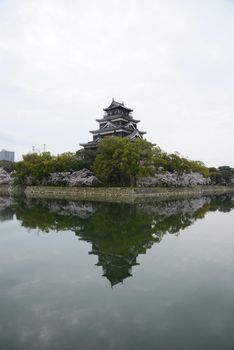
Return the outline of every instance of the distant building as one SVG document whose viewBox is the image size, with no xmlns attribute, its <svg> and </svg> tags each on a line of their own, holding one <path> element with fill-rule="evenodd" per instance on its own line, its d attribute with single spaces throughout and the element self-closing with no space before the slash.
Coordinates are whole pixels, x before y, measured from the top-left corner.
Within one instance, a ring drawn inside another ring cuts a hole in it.
<svg viewBox="0 0 234 350">
<path fill-rule="evenodd" d="M 133 110 L 125 106 L 124 103 L 119 103 L 113 99 L 111 105 L 107 108 L 103 109 L 104 111 L 104 115 L 102 119 L 95 120 L 99 123 L 99 129 L 89 132 L 93 134 L 93 140 L 87 143 L 80 144 L 86 149 L 95 149 L 99 140 L 105 137 L 122 137 L 120 138 L 126 137 L 130 139 L 141 138 L 147 132 L 139 131 L 136 125 L 141 121 L 133 119 L 132 114 Z"/>
<path fill-rule="evenodd" d="M 4 150 L 0 151 L 0 160 L 11 161 L 9 162 L 14 162 L 14 157 L 15 159 L 14 152 L 5 150 L 3 149 Z"/>
</svg>

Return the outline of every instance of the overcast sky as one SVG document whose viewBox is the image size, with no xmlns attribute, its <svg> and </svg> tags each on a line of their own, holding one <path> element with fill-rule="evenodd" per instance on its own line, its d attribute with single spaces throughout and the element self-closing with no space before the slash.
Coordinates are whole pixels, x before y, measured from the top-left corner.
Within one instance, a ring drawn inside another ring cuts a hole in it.
<svg viewBox="0 0 234 350">
<path fill-rule="evenodd" d="M 55 154 L 67 151 L 76 151 L 79 147 L 79 143 L 92 140 L 89 131 L 97 128 L 96 118 L 102 117 L 103 109 L 110 104 L 112 97 L 134 110 L 134 117 L 141 120 L 138 128 L 147 132 L 146 138 L 155 143 L 167 152 L 177 152 L 192 159 L 202 160 L 209 166 L 229 165 L 234 166 L 234 23 L 234 1 L 226 0 L 0 0 L 0 147 L 15 151 L 18 159 L 24 154 L 32 150 L 32 146 L 42 150 L 45 143 L 48 150 Z"/>
</svg>

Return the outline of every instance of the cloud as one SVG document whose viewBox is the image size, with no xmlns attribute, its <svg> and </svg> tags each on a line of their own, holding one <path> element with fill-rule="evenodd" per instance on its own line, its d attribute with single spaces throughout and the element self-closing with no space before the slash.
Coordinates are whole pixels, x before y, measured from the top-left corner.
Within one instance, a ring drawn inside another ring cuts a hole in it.
<svg viewBox="0 0 234 350">
<path fill-rule="evenodd" d="M 80 142 L 85 142 L 91 139 L 88 130 L 97 128 L 95 120 L 102 115 L 102 109 L 108 105 L 112 97 L 119 99 L 134 109 L 134 116 L 142 121 L 142 129 L 148 131 L 147 137 L 168 151 L 177 151 L 192 158 L 203 159 L 209 165 L 234 164 L 232 153 L 234 143 L 231 139 L 231 132 L 234 126 L 233 116 L 234 110 L 233 93 L 234 87 L 234 46 L 233 42 L 234 26 L 234 9 L 233 2 L 226 0 L 185 1 L 177 0 L 153 1 L 127 0 L 123 2 L 112 0 L 98 2 L 54 0 L 43 0 L 39 2 L 34 0 L 6 0 L 0 3 L 0 67 L 1 129 L 19 135 L 33 143 L 47 144 L 49 149 L 55 153 L 77 149 Z M 22 142 L 20 150 L 25 153 L 28 149 Z M 0 147 L 6 148 L 4 139 L 0 139 Z M 15 150 L 19 149 L 19 144 L 15 142 Z"/>
</svg>

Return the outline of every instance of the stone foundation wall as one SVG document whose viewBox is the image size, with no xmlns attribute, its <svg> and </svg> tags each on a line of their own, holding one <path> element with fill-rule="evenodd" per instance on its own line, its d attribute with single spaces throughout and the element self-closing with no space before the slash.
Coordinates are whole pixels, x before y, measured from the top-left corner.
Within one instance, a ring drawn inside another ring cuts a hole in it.
<svg viewBox="0 0 234 350">
<path fill-rule="evenodd" d="M 91 188 L 81 187 L 72 188 L 64 187 L 39 187 L 27 187 L 25 191 L 26 196 L 33 198 L 48 198 L 75 199 L 86 200 L 101 201 L 122 202 L 126 202 L 130 203 L 138 201 L 164 199 L 182 198 L 193 197 L 198 197 L 204 195 L 210 195 L 230 193 L 234 193 L 234 188 L 223 186 L 199 186 L 184 188 L 140 188 L 118 187 L 95 187 Z"/>
<path fill-rule="evenodd" d="M 104 201 L 111 202 L 124 202 L 131 203 L 135 202 L 155 200 L 198 197 L 204 195 L 212 195 L 230 193 L 234 193 L 234 187 L 218 186 L 205 186 L 183 187 L 177 188 L 155 187 L 156 188 L 148 187 L 140 188 L 118 187 L 67 187 L 45 186 L 29 186 L 25 189 L 14 191 L 7 185 L 0 185 L 0 194 L 5 195 L 9 194 L 16 195 L 22 195 L 24 192 L 27 197 L 34 198 L 68 199 L 79 200 Z"/>
<path fill-rule="evenodd" d="M 105 201 L 112 201 L 117 202 L 115 201 L 131 202 L 134 196 L 132 188 L 122 187 L 72 187 L 38 186 L 32 186 L 26 188 L 25 193 L 27 197 L 34 198 L 40 197 L 43 198 L 80 199 L 82 200 Z"/>
</svg>

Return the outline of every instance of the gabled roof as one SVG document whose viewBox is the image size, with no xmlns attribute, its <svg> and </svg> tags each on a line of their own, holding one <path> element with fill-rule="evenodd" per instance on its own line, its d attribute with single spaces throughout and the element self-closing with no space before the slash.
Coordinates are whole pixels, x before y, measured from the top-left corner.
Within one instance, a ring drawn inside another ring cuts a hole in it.
<svg viewBox="0 0 234 350">
<path fill-rule="evenodd" d="M 84 143 L 80 143 L 80 147 L 81 146 L 88 148 L 96 148 L 97 146 L 97 142 L 95 141 L 89 141 L 91 142 Z"/>
<path fill-rule="evenodd" d="M 114 121 L 118 119 L 118 120 L 121 119 L 124 121 L 130 121 L 135 123 L 139 123 L 141 121 L 139 120 L 133 119 L 132 116 L 128 115 L 107 115 L 109 116 L 105 116 L 105 117 L 100 119 L 96 119 L 96 121 L 100 123 L 101 122 L 106 122 L 107 120 L 112 121 Z"/>
<path fill-rule="evenodd" d="M 138 137 L 141 138 L 142 138 L 142 135 L 146 133 L 144 132 L 140 132 L 139 130 L 135 129 L 131 134 L 127 136 L 129 139 L 133 139 Z"/>
<path fill-rule="evenodd" d="M 91 134 L 99 134 L 106 133 L 108 131 L 117 131 L 117 132 L 121 130 L 125 130 L 130 133 L 134 132 L 132 131 L 134 130 L 131 127 L 127 126 L 122 125 L 124 126 L 109 126 L 105 128 L 89 131 Z M 141 134 L 145 134 L 145 132 L 137 131 Z"/>
<path fill-rule="evenodd" d="M 128 111 L 128 112 L 132 112 L 133 110 L 128 108 L 123 104 L 125 103 L 120 103 L 116 101 L 113 98 L 112 101 L 109 107 L 108 107 L 102 110 L 107 111 L 119 108 L 121 108 Z"/>
</svg>

